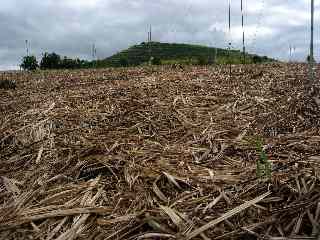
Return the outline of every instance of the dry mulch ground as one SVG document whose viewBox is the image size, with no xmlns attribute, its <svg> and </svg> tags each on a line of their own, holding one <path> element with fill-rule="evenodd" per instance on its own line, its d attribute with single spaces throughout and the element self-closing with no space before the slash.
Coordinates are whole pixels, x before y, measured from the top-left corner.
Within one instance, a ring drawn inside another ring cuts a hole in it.
<svg viewBox="0 0 320 240">
<path fill-rule="evenodd" d="M 1 79 L 16 80 L 16 90 L 0 90 L 0 239 L 169 239 L 320 239 L 320 159 L 319 108 L 305 94 L 307 66 L 294 64 L 274 64 L 270 65 L 234 66 L 231 79 L 226 67 L 186 67 L 182 69 L 173 69 L 169 67 L 62 71 L 44 71 L 32 73 L 1 73 Z M 260 157 L 256 145 L 258 138 L 262 139 L 264 149 L 272 166 L 272 178 L 256 178 L 257 161 Z"/>
</svg>

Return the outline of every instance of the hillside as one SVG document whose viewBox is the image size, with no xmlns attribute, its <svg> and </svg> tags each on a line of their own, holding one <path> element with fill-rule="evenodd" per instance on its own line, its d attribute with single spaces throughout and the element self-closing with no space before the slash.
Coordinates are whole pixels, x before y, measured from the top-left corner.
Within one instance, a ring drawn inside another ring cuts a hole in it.
<svg viewBox="0 0 320 240">
<path fill-rule="evenodd" d="M 198 45 L 174 43 L 164 43 L 156 42 L 146 43 L 142 43 L 131 47 L 105 59 L 97 62 L 99 66 L 111 66 L 132 65 L 134 66 L 142 64 L 148 61 L 151 57 L 160 58 L 163 63 L 187 63 L 197 64 L 200 58 L 206 62 L 214 62 L 214 60 L 216 55 L 216 63 L 228 63 L 228 51 L 225 49 L 216 48 Z M 258 62 L 263 62 L 274 61 L 266 56 L 262 57 L 251 54 L 246 55 L 247 63 Z M 242 59 L 242 53 L 238 50 L 231 50 L 231 63 L 241 63 Z"/>
</svg>

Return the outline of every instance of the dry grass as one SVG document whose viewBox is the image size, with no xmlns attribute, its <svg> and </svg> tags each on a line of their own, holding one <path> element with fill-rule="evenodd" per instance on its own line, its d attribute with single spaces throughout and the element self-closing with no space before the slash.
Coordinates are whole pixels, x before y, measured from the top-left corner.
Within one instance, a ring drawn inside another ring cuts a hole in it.
<svg viewBox="0 0 320 240">
<path fill-rule="evenodd" d="M 306 67 L 302 65 L 267 65 L 257 66 L 235 67 L 232 79 L 228 78 L 227 69 L 219 68 L 192 67 L 182 70 L 170 69 L 169 67 L 71 71 L 27 73 L 15 73 L 10 76 L 17 80 L 17 89 L 13 91 L 0 90 L 0 213 L 0 239 L 7 239 L 232 239 L 260 238 L 273 239 L 318 239 L 320 226 L 320 161 L 319 108 L 305 94 Z M 256 162 L 259 157 L 253 141 L 258 136 L 263 137 L 267 154 L 273 166 L 272 182 L 256 179 Z"/>
</svg>

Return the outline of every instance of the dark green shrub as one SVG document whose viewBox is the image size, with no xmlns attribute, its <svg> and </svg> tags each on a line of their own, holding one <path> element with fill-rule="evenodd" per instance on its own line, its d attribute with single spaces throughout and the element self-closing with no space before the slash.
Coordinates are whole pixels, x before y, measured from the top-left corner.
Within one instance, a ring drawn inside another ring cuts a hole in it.
<svg viewBox="0 0 320 240">
<path fill-rule="evenodd" d="M 128 59 L 123 57 L 121 59 L 120 57 L 119 63 L 121 67 L 128 67 L 129 65 Z"/>
<path fill-rule="evenodd" d="M 307 58 L 307 62 L 310 63 L 311 59 L 310 55 L 308 55 Z M 315 62 L 315 59 L 313 57 L 312 62 Z"/>
<path fill-rule="evenodd" d="M 253 63 L 257 64 L 260 63 L 264 62 L 263 61 L 263 58 L 259 56 L 255 55 L 255 57 L 254 55 L 252 59 Z"/>
<path fill-rule="evenodd" d="M 74 59 L 76 60 L 67 57 L 65 56 L 62 60 L 59 67 L 63 69 L 72 69 L 81 68 L 81 63 L 79 59 Z"/>
<path fill-rule="evenodd" d="M 38 67 L 38 63 L 35 56 L 24 56 L 22 60 L 22 64 L 21 62 L 20 66 L 22 69 L 32 71 L 37 69 Z"/>
<path fill-rule="evenodd" d="M 76 60 L 80 67 L 81 68 L 91 68 L 92 67 L 92 63 L 86 60 L 80 60 L 78 59 Z"/>
<path fill-rule="evenodd" d="M 209 55 L 208 59 L 208 63 L 207 61 L 208 65 L 212 65 L 215 64 L 215 57 L 211 55 Z"/>
<path fill-rule="evenodd" d="M 46 52 L 45 54 L 44 52 L 42 59 L 40 63 L 40 68 L 43 69 L 57 69 L 61 68 L 61 59 L 59 55 L 55 53 L 54 52 L 50 54 Z"/>
<path fill-rule="evenodd" d="M 200 65 L 207 65 L 208 63 L 208 61 L 206 57 L 204 56 L 199 56 L 197 59 L 197 64 Z"/>
<path fill-rule="evenodd" d="M 161 59 L 158 57 L 154 57 L 151 62 L 152 62 L 152 65 L 161 65 Z"/>
</svg>

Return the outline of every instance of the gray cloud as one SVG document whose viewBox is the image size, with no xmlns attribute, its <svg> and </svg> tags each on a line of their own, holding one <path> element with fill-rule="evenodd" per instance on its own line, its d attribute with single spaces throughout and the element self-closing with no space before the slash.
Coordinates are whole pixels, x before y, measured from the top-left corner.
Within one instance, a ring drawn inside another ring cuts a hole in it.
<svg viewBox="0 0 320 240">
<path fill-rule="evenodd" d="M 227 9 L 228 1 L 195 0 L 159 0 L 155 1 L 145 0 L 76 0 L 4 0 L 0 9 L 0 26 L 1 30 L 0 47 L 0 69 L 12 68 L 18 65 L 21 58 L 25 53 L 25 40 L 29 39 L 31 46 L 31 52 L 39 58 L 44 51 L 54 51 L 62 55 L 90 59 L 90 50 L 93 43 L 97 46 L 99 58 L 103 58 L 131 45 L 145 41 L 147 37 L 148 24 L 152 24 L 154 40 L 165 42 L 182 42 L 203 44 L 221 47 L 226 47 L 228 42 L 227 21 Z M 296 50 L 292 58 L 303 61 L 308 53 L 309 37 L 309 1 L 305 0 L 290 1 L 286 0 L 243 0 L 246 4 L 246 23 L 247 49 L 250 51 L 284 60 L 288 59 L 289 45 L 295 46 Z M 232 44 L 234 48 L 241 48 L 241 26 L 240 1 L 232 0 Z M 320 58 L 318 51 L 319 47 L 319 32 L 316 30 L 316 57 Z M 316 25 L 320 22 L 319 15 L 316 15 Z M 319 10 L 320 6 L 316 5 L 316 10 Z"/>
</svg>

